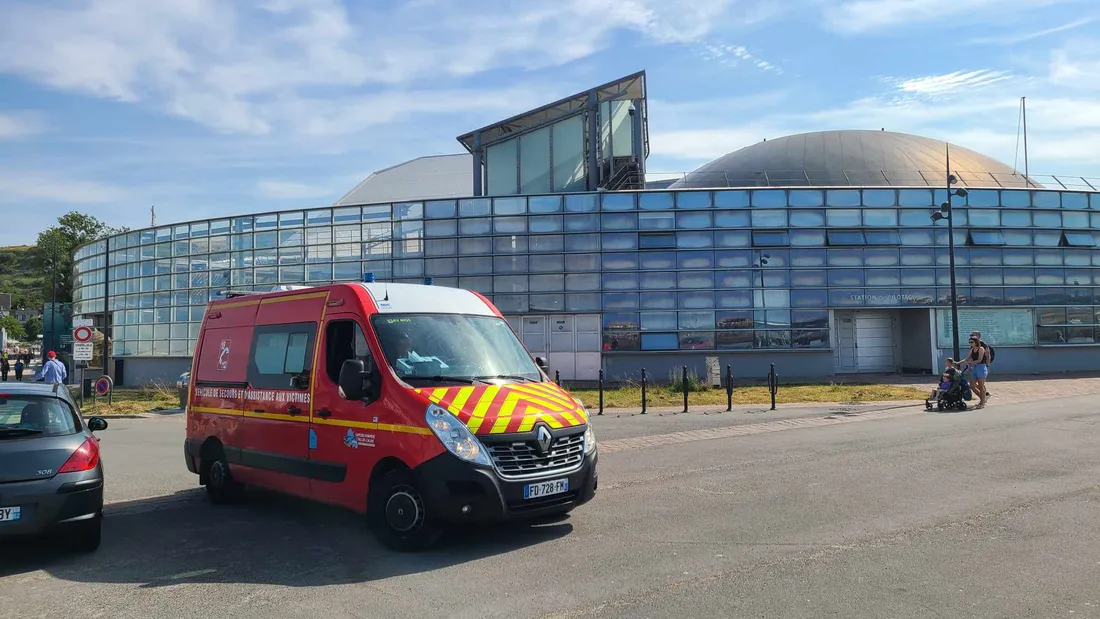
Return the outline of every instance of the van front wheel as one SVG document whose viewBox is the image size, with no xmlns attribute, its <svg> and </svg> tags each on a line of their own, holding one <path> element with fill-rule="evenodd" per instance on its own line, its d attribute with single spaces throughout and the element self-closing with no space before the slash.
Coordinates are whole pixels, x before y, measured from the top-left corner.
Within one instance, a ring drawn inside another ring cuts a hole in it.
<svg viewBox="0 0 1100 619">
<path fill-rule="evenodd" d="M 381 543 L 389 549 L 401 552 L 413 552 L 426 549 L 438 541 L 442 531 L 426 508 L 426 504 L 410 472 L 403 470 L 391 470 L 373 481 L 368 502 L 368 518 L 371 527 Z"/>
</svg>

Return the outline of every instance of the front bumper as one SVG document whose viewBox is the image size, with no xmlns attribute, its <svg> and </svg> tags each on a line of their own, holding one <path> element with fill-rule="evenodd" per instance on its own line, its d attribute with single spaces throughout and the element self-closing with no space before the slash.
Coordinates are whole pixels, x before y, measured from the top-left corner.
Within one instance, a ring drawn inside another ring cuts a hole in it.
<svg viewBox="0 0 1100 619">
<path fill-rule="evenodd" d="M 62 528 L 95 519 L 102 514 L 104 484 L 101 469 L 87 474 L 60 474 L 51 479 L 6 484 L 0 485 L 0 507 L 19 507 L 21 512 L 19 520 L 0 522 L 0 538 L 40 535 L 56 528 Z"/>
<path fill-rule="evenodd" d="M 497 522 L 535 519 L 565 513 L 594 499 L 598 484 L 598 448 L 584 458 L 579 468 L 568 473 L 543 475 L 538 478 L 515 480 L 501 478 L 493 468 L 473 465 L 463 461 L 446 452 L 416 467 L 414 474 L 426 504 L 427 512 L 442 521 L 457 524 Z M 534 499 L 524 499 L 524 487 L 531 482 L 568 478 L 568 492 Z"/>
</svg>

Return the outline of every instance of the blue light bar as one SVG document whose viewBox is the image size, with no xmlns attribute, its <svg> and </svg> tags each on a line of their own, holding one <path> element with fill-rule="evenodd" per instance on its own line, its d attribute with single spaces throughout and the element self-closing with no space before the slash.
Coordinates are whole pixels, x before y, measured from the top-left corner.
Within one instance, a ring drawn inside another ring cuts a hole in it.
<svg viewBox="0 0 1100 619">
<path fill-rule="evenodd" d="M 363 283 L 371 283 L 375 282 L 375 274 L 372 272 L 368 272 L 363 274 Z"/>
<path fill-rule="evenodd" d="M 426 277 L 428 278 L 424 278 L 424 285 L 428 285 L 429 286 L 433 285 L 434 281 L 434 279 L 430 277 Z"/>
</svg>

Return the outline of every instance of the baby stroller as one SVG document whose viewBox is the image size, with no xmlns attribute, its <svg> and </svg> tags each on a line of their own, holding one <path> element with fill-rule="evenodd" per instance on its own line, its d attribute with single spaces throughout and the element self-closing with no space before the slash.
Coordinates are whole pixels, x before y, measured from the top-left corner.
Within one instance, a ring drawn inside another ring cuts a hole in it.
<svg viewBox="0 0 1100 619">
<path fill-rule="evenodd" d="M 935 400 L 929 399 L 925 400 L 926 410 L 932 411 L 934 405 L 937 411 L 954 410 L 960 410 L 964 411 L 968 409 L 966 402 L 972 399 L 973 395 L 969 382 L 966 378 L 965 373 L 969 368 L 964 366 L 951 374 L 951 380 L 942 391 Z"/>
</svg>

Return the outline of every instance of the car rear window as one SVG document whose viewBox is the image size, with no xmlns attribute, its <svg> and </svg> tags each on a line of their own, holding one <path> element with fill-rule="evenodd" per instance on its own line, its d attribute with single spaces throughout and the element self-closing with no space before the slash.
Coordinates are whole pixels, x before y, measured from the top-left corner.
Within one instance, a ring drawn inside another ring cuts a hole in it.
<svg viewBox="0 0 1100 619">
<path fill-rule="evenodd" d="M 68 404 L 58 398 L 19 394 L 0 394 L 0 440 L 10 437 L 53 436 L 73 434 L 77 432 L 80 424 L 74 412 Z"/>
</svg>

